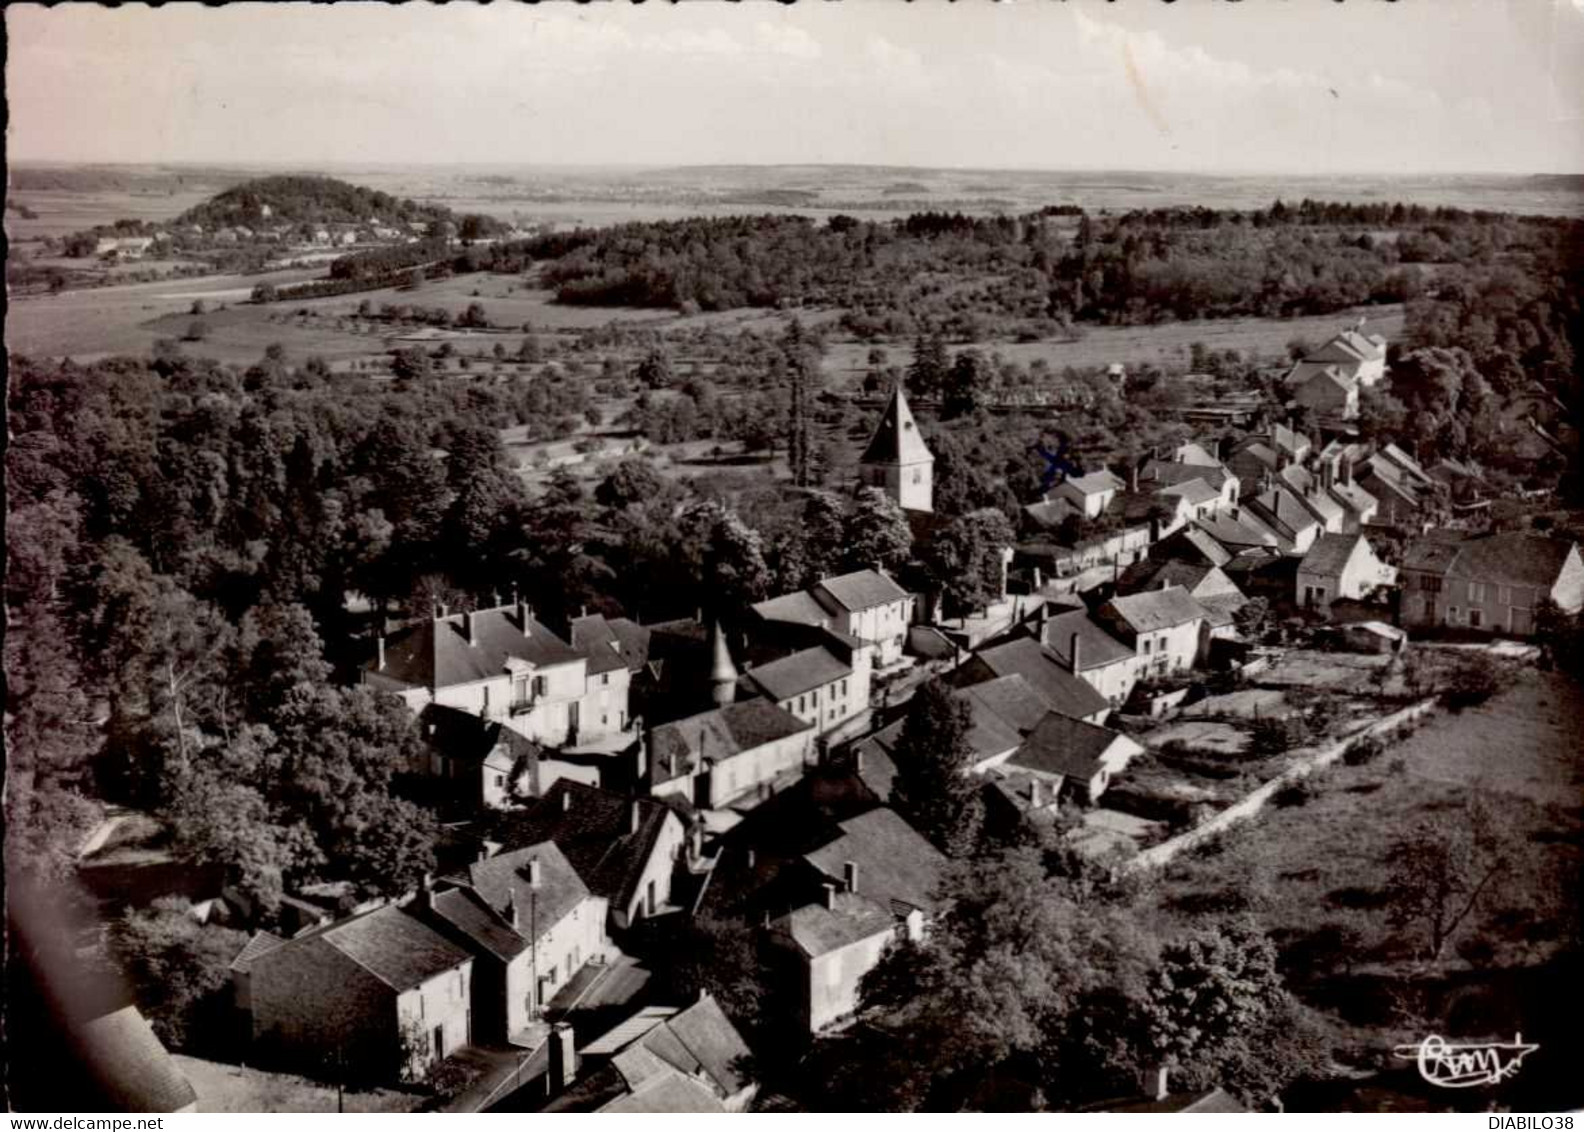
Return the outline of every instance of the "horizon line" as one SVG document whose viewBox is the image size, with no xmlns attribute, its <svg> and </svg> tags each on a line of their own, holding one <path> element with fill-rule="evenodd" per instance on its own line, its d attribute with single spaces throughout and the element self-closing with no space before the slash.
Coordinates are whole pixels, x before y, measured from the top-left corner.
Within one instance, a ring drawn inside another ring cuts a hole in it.
<svg viewBox="0 0 1584 1132">
<path fill-rule="evenodd" d="M 1180 176 L 1202 178 L 1281 177 L 1323 179 L 1369 178 L 1403 180 L 1418 178 L 1584 178 L 1584 170 L 1539 169 L 1523 171 L 1501 170 L 1346 170 L 1314 171 L 1245 167 L 1223 169 L 1013 165 L 938 165 L 851 161 L 571 162 L 458 160 L 454 161 L 417 161 L 393 159 L 253 159 L 159 158 L 140 160 L 46 157 L 31 157 L 13 154 L 7 159 L 12 167 L 39 166 L 144 169 L 162 167 L 175 167 L 238 171 L 267 168 L 308 169 L 374 169 L 387 167 L 425 169 L 541 169 L 551 171 L 615 171 L 773 169 L 861 169 L 906 172 L 1073 175 Z"/>
</svg>

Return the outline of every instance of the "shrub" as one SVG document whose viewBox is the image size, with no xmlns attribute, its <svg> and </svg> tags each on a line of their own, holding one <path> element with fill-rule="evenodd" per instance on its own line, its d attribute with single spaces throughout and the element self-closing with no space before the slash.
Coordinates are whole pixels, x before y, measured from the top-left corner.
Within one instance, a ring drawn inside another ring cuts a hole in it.
<svg viewBox="0 0 1584 1132">
<path fill-rule="evenodd" d="M 1486 702 L 1503 688 L 1503 682 L 1491 661 L 1482 658 L 1467 660 L 1455 669 L 1442 692 L 1442 702 L 1452 711 L 1459 712 Z"/>
<path fill-rule="evenodd" d="M 1286 786 L 1275 794 L 1273 800 L 1276 805 L 1283 808 L 1299 807 L 1305 805 L 1316 796 L 1316 789 L 1308 778 L 1303 778 Z"/>
<path fill-rule="evenodd" d="M 1385 747 L 1379 737 L 1367 736 L 1352 742 L 1343 753 L 1343 762 L 1349 766 L 1359 766 L 1371 764 L 1384 753 Z"/>
<path fill-rule="evenodd" d="M 450 1100 L 459 1095 L 478 1081 L 482 1073 L 480 1067 L 452 1056 L 434 1064 L 430 1069 L 426 1079 L 429 1086 L 440 1099 Z"/>
</svg>

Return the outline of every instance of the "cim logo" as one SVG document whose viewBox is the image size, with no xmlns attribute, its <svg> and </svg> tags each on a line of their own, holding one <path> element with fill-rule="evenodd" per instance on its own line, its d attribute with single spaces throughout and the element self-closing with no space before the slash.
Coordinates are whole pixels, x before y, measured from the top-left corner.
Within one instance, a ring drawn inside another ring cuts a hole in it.
<svg viewBox="0 0 1584 1132">
<path fill-rule="evenodd" d="M 1420 1073 L 1427 1082 L 1446 1088 L 1461 1088 L 1492 1085 L 1517 1074 L 1524 1057 L 1538 1049 L 1538 1045 L 1522 1042 L 1521 1034 L 1516 1034 L 1513 1043 L 1494 1042 L 1452 1044 L 1433 1034 L 1417 1045 L 1398 1046 L 1393 1050 L 1396 1057 L 1416 1061 Z"/>
</svg>

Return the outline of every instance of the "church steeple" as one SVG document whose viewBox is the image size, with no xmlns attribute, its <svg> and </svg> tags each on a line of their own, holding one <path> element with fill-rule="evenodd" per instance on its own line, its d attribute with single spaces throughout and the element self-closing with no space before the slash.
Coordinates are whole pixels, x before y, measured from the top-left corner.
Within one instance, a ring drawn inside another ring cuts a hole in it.
<svg viewBox="0 0 1584 1132">
<path fill-rule="evenodd" d="M 932 512 L 932 476 L 934 459 L 911 412 L 900 384 L 893 389 L 891 398 L 876 430 L 860 461 L 861 483 L 885 490 L 904 510 Z"/>
</svg>

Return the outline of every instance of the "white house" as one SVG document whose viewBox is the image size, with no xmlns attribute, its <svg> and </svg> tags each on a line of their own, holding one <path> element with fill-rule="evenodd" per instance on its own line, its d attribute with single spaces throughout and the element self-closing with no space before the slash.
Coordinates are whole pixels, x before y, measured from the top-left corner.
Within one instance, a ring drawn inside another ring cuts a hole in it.
<svg viewBox="0 0 1584 1132">
<path fill-rule="evenodd" d="M 675 795 L 703 809 L 718 809 L 752 794 L 778 779 L 800 772 L 813 763 L 815 724 L 763 697 L 753 697 L 659 726 L 651 730 L 648 741 L 648 777 L 651 793 L 657 796 Z"/>
<path fill-rule="evenodd" d="M 378 638 L 376 656 L 363 667 L 363 684 L 399 695 L 415 712 L 428 703 L 438 703 L 501 722 L 532 741 L 549 746 L 574 746 L 582 742 L 616 736 L 629 730 L 626 669 L 617 665 L 590 675 L 589 657 L 572 648 L 534 618 L 527 603 L 518 602 L 506 606 L 427 618 L 390 636 Z"/>
<path fill-rule="evenodd" d="M 1299 564 L 1296 579 L 1296 600 L 1303 607 L 1324 613 L 1332 602 L 1339 599 L 1360 599 L 1379 587 L 1395 585 L 1396 569 L 1380 560 L 1366 538 L 1360 534 L 1327 534 L 1318 537 Z"/>
<path fill-rule="evenodd" d="M 874 645 L 875 663 L 884 668 L 900 660 L 917 600 L 880 569 L 866 569 L 821 580 L 808 590 L 769 599 L 751 607 L 762 620 L 821 626 Z"/>
<path fill-rule="evenodd" d="M 1133 645 L 1139 678 L 1154 677 L 1194 667 L 1201 653 L 1205 609 L 1182 587 L 1169 585 L 1164 588 L 1113 598 L 1097 611 L 1097 617 L 1120 641 Z"/>
</svg>

